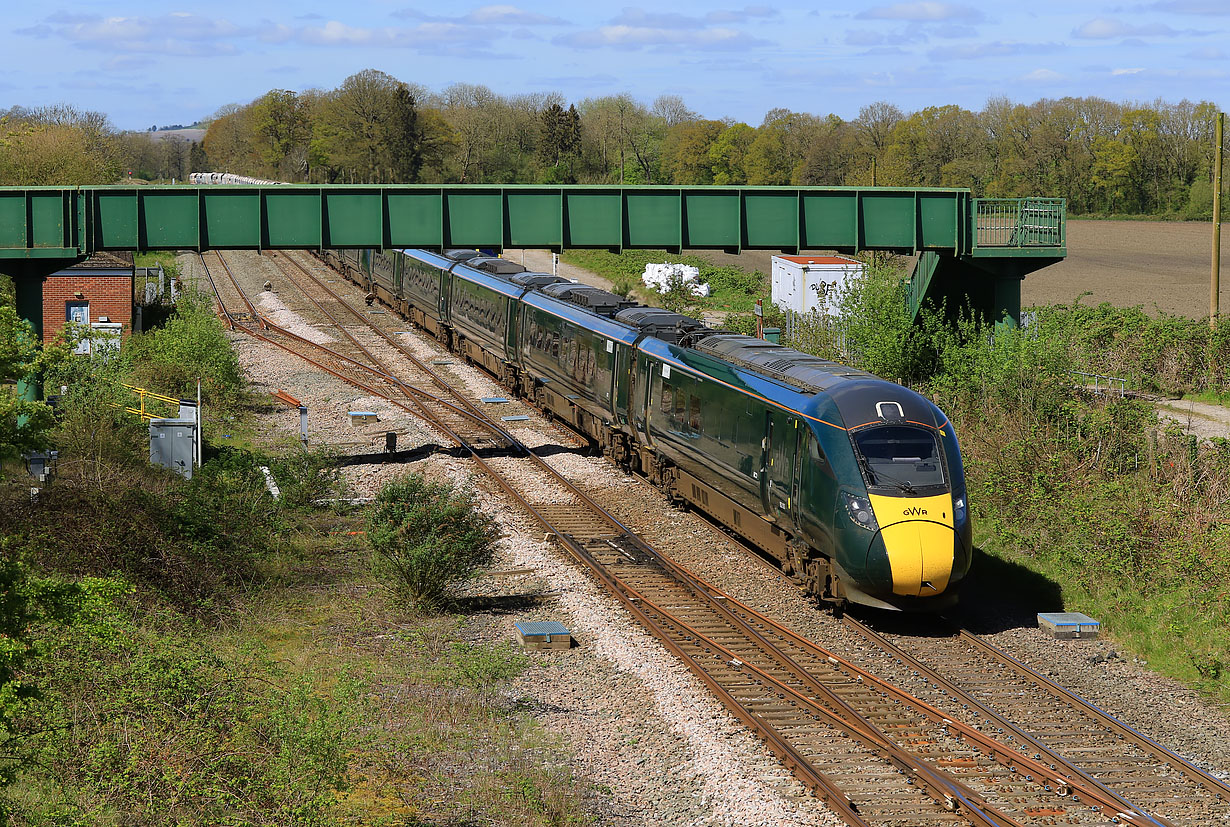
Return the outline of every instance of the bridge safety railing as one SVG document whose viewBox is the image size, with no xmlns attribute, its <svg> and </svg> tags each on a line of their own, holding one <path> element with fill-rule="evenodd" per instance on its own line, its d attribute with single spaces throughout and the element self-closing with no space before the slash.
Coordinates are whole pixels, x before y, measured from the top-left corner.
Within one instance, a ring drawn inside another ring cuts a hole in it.
<svg viewBox="0 0 1230 827">
<path fill-rule="evenodd" d="M 975 248 L 1063 247 L 1066 243 L 1066 200 L 1059 198 L 983 198 L 973 200 L 972 233 Z"/>
</svg>

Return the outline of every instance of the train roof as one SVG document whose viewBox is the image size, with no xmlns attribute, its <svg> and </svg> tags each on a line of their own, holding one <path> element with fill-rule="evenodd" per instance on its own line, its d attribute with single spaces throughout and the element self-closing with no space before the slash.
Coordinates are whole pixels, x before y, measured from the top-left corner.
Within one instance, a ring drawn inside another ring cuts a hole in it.
<svg viewBox="0 0 1230 827">
<path fill-rule="evenodd" d="M 621 310 L 615 315 L 616 319 L 638 329 L 645 334 L 676 344 L 687 334 L 704 329 L 704 323 L 696 319 L 664 309 L 638 305 Z"/>
<path fill-rule="evenodd" d="M 482 270 L 489 273 L 499 275 L 511 275 L 526 272 L 527 268 L 522 265 L 507 259 L 496 257 L 479 256 L 479 257 L 470 258 L 464 262 L 467 266 Z"/>
<path fill-rule="evenodd" d="M 405 256 L 441 269 L 446 270 L 458 264 L 458 260 L 452 258 L 441 254 L 416 248 L 406 248 L 398 251 Z"/>
<path fill-rule="evenodd" d="M 593 286 L 569 281 L 544 286 L 538 289 L 547 295 L 585 307 L 600 315 L 611 316 L 632 303 L 622 297 Z"/>
<path fill-rule="evenodd" d="M 835 384 L 852 379 L 880 379 L 870 373 L 786 347 L 776 343 L 739 334 L 717 332 L 690 343 L 693 349 L 769 376 L 804 391 L 830 390 Z"/>
<path fill-rule="evenodd" d="M 548 295 L 542 291 L 528 290 L 521 298 L 522 303 L 526 305 L 579 325 L 612 339 L 631 346 L 640 335 L 639 331 L 612 319 L 595 313 L 588 308 Z"/>
<path fill-rule="evenodd" d="M 527 289 L 511 282 L 505 277 L 493 274 L 471 267 L 467 264 L 458 264 L 452 268 L 453 276 L 477 284 L 514 299 L 520 297 Z"/>
<path fill-rule="evenodd" d="M 509 277 L 512 282 L 528 287 L 539 288 L 549 285 L 566 282 L 570 280 L 560 276 L 544 273 L 528 271 L 527 272 L 514 274 Z"/>
<path fill-rule="evenodd" d="M 671 365 L 759 398 L 816 422 L 847 430 L 873 424 L 910 423 L 939 428 L 947 422 L 944 415 L 928 400 L 910 389 L 860 370 L 798 352 L 766 341 L 736 334 L 715 333 L 697 342 L 703 347 L 684 347 L 654 338 L 642 338 L 637 347 L 644 353 Z"/>
</svg>

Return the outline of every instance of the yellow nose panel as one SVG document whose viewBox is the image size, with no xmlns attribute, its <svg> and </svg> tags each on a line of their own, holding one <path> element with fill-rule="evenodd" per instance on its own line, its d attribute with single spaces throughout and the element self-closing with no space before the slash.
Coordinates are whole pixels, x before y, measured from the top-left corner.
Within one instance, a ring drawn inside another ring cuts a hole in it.
<svg viewBox="0 0 1230 827">
<path fill-rule="evenodd" d="M 954 559 L 954 540 L 952 503 L 950 494 L 923 498 L 901 498 L 870 495 L 870 500 L 878 522 L 890 565 L 894 594 L 905 596 L 932 596 L 943 592 L 949 583 Z"/>
</svg>

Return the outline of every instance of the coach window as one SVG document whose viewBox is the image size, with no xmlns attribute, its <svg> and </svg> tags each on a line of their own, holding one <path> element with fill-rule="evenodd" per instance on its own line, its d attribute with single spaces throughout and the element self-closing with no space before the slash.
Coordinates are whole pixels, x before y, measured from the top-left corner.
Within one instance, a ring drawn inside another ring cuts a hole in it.
<svg viewBox="0 0 1230 827">
<path fill-rule="evenodd" d="M 690 408 L 689 427 L 695 433 L 699 434 L 702 430 L 701 411 L 701 403 L 699 397 L 695 396 L 690 396 Z"/>
<path fill-rule="evenodd" d="M 807 439 L 810 457 L 813 463 L 821 472 L 830 477 L 835 477 L 833 470 L 827 459 L 816 438 L 810 436 Z"/>
<path fill-rule="evenodd" d="M 660 406 L 661 412 L 665 415 L 670 416 L 672 411 L 673 401 L 673 388 L 668 384 L 663 382 L 661 395 Z"/>
<path fill-rule="evenodd" d="M 674 405 L 672 413 L 672 419 L 677 426 L 681 427 L 686 424 L 685 412 L 686 408 L 687 395 L 677 390 L 674 396 Z"/>
</svg>

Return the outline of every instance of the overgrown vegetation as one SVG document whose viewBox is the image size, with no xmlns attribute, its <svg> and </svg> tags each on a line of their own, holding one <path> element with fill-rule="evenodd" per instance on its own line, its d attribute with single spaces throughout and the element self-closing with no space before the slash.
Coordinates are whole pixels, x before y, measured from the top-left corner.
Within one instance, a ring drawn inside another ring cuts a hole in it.
<svg viewBox="0 0 1230 827">
<path fill-rule="evenodd" d="M 33 499 L 23 477 L 0 480 L 0 813 L 0 825 L 73 825 L 247 824 L 264 825 L 495 823 L 553 825 L 583 822 L 586 789 L 561 768 L 565 759 L 505 690 L 527 662 L 511 645 L 474 643 L 462 617 L 409 613 L 373 581 L 363 513 L 315 501 L 337 497 L 338 475 L 331 458 L 321 452 L 212 449 L 190 482 L 148 464 L 145 424 L 122 408 L 133 400 L 118 383 L 137 381 L 172 396 L 194 390 L 197 375 L 213 415 L 242 419 L 251 403 L 221 328 L 205 305 L 189 299 L 165 326 L 127 341 L 122 355 L 45 362 L 48 387 L 67 387 L 39 437 L 61 449 L 57 478 Z M 481 547 L 487 522 L 475 513 L 467 494 L 410 481 L 382 501 L 402 518 L 381 535 L 390 554 L 423 547 L 412 514 L 420 501 L 428 506 L 420 517 L 453 516 L 454 533 L 432 535 L 436 551 L 459 539 Z M 1 342 L 20 373 L 34 357 L 12 324 Z M 269 466 L 283 493 L 276 502 L 267 492 L 260 465 Z"/>
<path fill-rule="evenodd" d="M 367 530 L 377 574 L 389 584 L 394 594 L 414 610 L 434 610 L 446 605 L 451 589 L 458 583 L 472 576 L 492 559 L 496 532 L 493 520 L 477 510 L 474 491 L 447 484 L 430 482 L 418 475 L 409 475 L 385 486 L 380 492 L 368 517 Z"/>
</svg>

